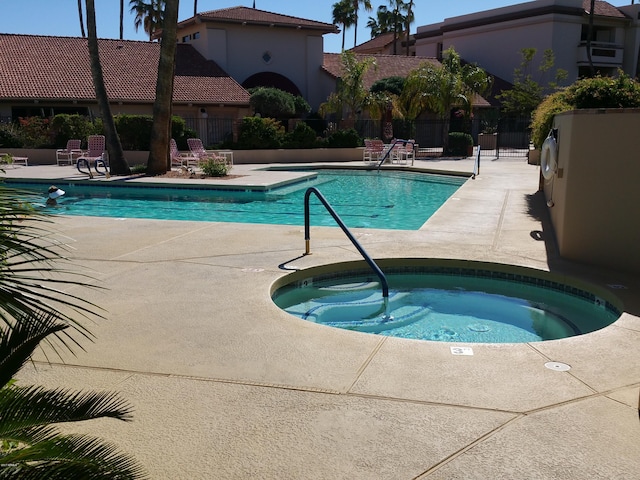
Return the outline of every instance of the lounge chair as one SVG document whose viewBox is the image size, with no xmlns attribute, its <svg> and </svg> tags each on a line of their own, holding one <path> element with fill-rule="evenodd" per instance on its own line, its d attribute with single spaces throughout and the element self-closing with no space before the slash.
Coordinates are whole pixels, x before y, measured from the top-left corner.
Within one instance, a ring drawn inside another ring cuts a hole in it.
<svg viewBox="0 0 640 480">
<path fill-rule="evenodd" d="M 198 164 L 203 163 L 209 160 L 213 160 L 217 162 L 223 163 L 230 166 L 233 164 L 233 157 L 230 155 L 222 155 L 219 153 L 210 150 L 206 150 L 203 145 L 201 140 L 198 138 L 191 138 L 186 140 L 191 153 L 191 154 L 198 159 Z"/>
<path fill-rule="evenodd" d="M 81 149 L 81 140 L 75 139 L 69 139 L 66 144 L 66 148 L 56 150 L 56 160 L 58 166 L 65 165 L 71 165 L 75 164 L 78 158 L 83 155 L 83 151 Z"/>
<path fill-rule="evenodd" d="M 105 135 L 92 135 L 88 137 L 88 150 L 81 156 L 77 160 L 77 168 L 79 172 L 88 174 L 90 178 L 94 178 L 91 172 L 91 166 L 95 169 L 96 173 L 109 176 L 107 155 L 105 151 Z M 81 169 L 81 166 L 86 166 L 88 171 L 86 172 Z M 99 170 L 99 166 L 101 166 L 106 170 L 103 172 Z"/>
<path fill-rule="evenodd" d="M 392 162 L 394 162 L 398 164 L 407 165 L 410 159 L 412 165 L 414 164 L 415 156 L 415 143 L 413 140 L 409 140 L 402 145 L 399 145 L 394 149 Z"/>
<path fill-rule="evenodd" d="M 184 167 L 197 166 L 199 158 L 192 154 L 186 153 L 181 153 L 178 148 L 176 141 L 172 138 L 170 141 L 170 150 L 171 166 Z"/>
<path fill-rule="evenodd" d="M 378 163 L 384 153 L 384 143 L 380 140 L 375 140 L 365 139 L 365 147 L 363 153 L 363 161 L 366 163 Z"/>
</svg>

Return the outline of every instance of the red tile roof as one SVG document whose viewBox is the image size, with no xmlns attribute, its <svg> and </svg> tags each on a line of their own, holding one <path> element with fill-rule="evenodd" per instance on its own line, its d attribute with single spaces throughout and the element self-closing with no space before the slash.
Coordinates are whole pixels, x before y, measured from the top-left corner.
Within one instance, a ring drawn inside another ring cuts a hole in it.
<svg viewBox="0 0 640 480">
<path fill-rule="evenodd" d="M 437 59 L 429 57 L 408 56 L 398 55 L 366 54 L 355 54 L 359 62 L 367 58 L 373 58 L 376 62 L 376 67 L 370 67 L 365 76 L 364 81 L 365 86 L 368 90 L 375 81 L 385 78 L 395 76 L 405 77 L 413 70 L 417 68 L 424 62 L 429 62 L 439 66 L 440 64 Z M 336 78 L 342 77 L 342 63 L 340 54 L 330 53 L 324 53 L 324 60 L 323 69 Z"/>
<path fill-rule="evenodd" d="M 90 68 L 87 40 L 83 38 L 0 34 L 0 100 L 19 99 L 94 101 L 95 95 Z M 111 102 L 150 103 L 154 101 L 160 47 L 159 43 L 99 39 L 99 49 L 105 84 Z M 177 52 L 174 95 L 175 102 L 197 103 L 248 104 L 249 95 L 240 85 L 213 62 L 205 60 L 191 45 L 179 44 Z"/>
<path fill-rule="evenodd" d="M 323 33 L 338 33 L 339 31 L 336 25 L 306 19 L 264 11 L 252 8 L 238 6 L 199 13 L 196 17 L 201 21 L 208 21 L 224 23 L 233 23 L 259 25 L 317 30 Z M 195 17 L 179 23 L 178 28 L 194 21 Z"/>
<path fill-rule="evenodd" d="M 381 34 L 373 38 L 368 41 L 354 47 L 348 50 L 356 53 L 364 53 L 380 51 L 389 45 L 393 43 L 394 37 L 393 31 L 388 33 Z"/>
<path fill-rule="evenodd" d="M 616 7 L 605 1 L 600 0 L 596 0 L 594 6 L 594 15 L 599 16 L 625 18 L 625 15 L 619 10 Z M 590 11 L 590 0 L 583 0 L 583 7 L 587 15 Z"/>
</svg>

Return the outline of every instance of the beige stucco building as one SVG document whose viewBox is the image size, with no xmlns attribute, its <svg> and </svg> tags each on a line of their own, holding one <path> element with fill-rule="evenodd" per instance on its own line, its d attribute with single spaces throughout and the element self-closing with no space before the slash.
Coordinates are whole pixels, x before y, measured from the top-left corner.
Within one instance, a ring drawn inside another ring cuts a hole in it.
<svg viewBox="0 0 640 480">
<path fill-rule="evenodd" d="M 524 48 L 536 48 L 538 52 L 537 61 L 542 59 L 541 53 L 547 49 L 553 50 L 555 57 L 555 67 L 565 69 L 568 74 L 565 84 L 570 84 L 588 72 L 587 38 L 590 0 L 538 0 L 446 19 L 440 23 L 418 27 L 415 36 L 416 55 L 439 57 L 443 51 L 452 46 L 467 61 L 475 63 L 491 73 L 509 81 L 513 79 L 514 68 L 518 67 L 522 59 L 520 50 Z M 638 56 L 640 49 L 640 5 L 616 7 L 604 1 L 596 0 L 594 12 L 594 25 L 591 54 L 595 68 L 604 75 L 615 73 L 619 67 L 634 78 L 638 73 Z"/>
</svg>

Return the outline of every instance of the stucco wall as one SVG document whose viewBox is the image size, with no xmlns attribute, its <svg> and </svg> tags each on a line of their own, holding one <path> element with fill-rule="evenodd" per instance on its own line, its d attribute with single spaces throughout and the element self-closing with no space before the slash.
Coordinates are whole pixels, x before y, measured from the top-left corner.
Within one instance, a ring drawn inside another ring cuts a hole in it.
<svg viewBox="0 0 640 480">
<path fill-rule="evenodd" d="M 640 165 L 636 132 L 640 131 L 640 109 L 611 109 L 607 110 L 580 110 L 557 115 L 553 125 L 558 128 L 558 170 L 555 176 L 543 184 L 546 198 L 553 201 L 550 213 L 561 255 L 567 259 L 640 273 L 640 189 L 637 184 L 640 177 Z"/>
</svg>

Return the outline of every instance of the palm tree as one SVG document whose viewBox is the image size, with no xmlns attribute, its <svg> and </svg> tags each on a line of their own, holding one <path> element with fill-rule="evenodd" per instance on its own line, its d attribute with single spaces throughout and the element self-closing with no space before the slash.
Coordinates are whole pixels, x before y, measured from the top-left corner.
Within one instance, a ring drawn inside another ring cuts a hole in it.
<svg viewBox="0 0 640 480">
<path fill-rule="evenodd" d="M 354 24 L 354 48 L 357 44 L 357 37 L 358 17 L 358 13 L 361 4 L 367 12 L 372 11 L 372 6 L 370 0 L 352 0 L 354 13 L 355 15 L 353 26 Z"/>
<path fill-rule="evenodd" d="M 380 5 L 376 13 L 376 18 L 370 17 L 367 26 L 371 31 L 371 39 L 383 34 L 393 31 L 393 12 L 389 11 L 387 7 L 383 5 Z"/>
<path fill-rule="evenodd" d="M 344 51 L 346 33 L 346 29 L 354 24 L 355 16 L 351 0 L 341 0 L 333 5 L 333 12 L 332 10 L 333 22 L 336 24 L 340 24 L 343 26 L 342 30 L 342 46 L 341 51 Z"/>
<path fill-rule="evenodd" d="M 590 71 L 590 76 L 593 77 L 595 76 L 595 69 L 593 63 L 591 48 L 593 32 L 593 25 L 595 5 L 595 0 L 590 0 L 590 5 L 589 18 L 587 39 L 586 46 L 587 51 L 587 55 Z"/>
<path fill-rule="evenodd" d="M 197 14 L 197 0 L 194 0 L 194 18 Z"/>
<path fill-rule="evenodd" d="M 53 424 L 104 418 L 112 418 L 128 421 L 131 416 L 131 407 L 115 393 L 75 392 L 63 389 L 46 389 L 35 386 L 23 386 L 11 380 L 30 358 L 35 349 L 43 342 L 49 343 L 55 352 L 61 345 L 73 353 L 73 345 L 79 345 L 66 330 L 70 329 L 87 338 L 92 338 L 85 328 L 60 310 L 59 306 L 68 307 L 86 316 L 94 315 L 95 307 L 78 296 L 60 293 L 56 286 L 81 286 L 84 282 L 67 279 L 56 279 L 56 274 L 69 273 L 54 266 L 54 262 L 64 260 L 58 248 L 50 239 L 50 234 L 43 222 L 48 221 L 47 216 L 30 206 L 28 196 L 0 185 L 0 257 L 0 356 L 0 470 L 0 478 L 22 479 L 43 478 L 74 478 L 131 479 L 144 477 L 143 471 L 131 457 L 117 452 L 115 446 L 86 435 L 61 434 Z"/>
<path fill-rule="evenodd" d="M 171 169 L 170 154 L 171 122 L 174 79 L 174 70 L 177 40 L 178 0 L 166 0 L 159 61 L 157 77 L 156 94 L 153 111 L 153 123 L 150 144 L 150 150 L 147 168 L 147 174 L 152 175 L 164 173 Z"/>
<path fill-rule="evenodd" d="M 149 40 L 152 40 L 154 32 L 162 27 L 163 13 L 165 6 L 165 0 L 148 0 L 148 4 L 145 0 L 130 0 L 130 12 L 136 14 L 134 21 L 134 25 L 137 33 L 140 26 L 143 26 L 144 31 L 149 35 Z"/>
<path fill-rule="evenodd" d="M 85 32 L 83 16 L 82 4 L 82 0 L 78 0 L 78 9 L 81 32 L 81 36 L 84 38 L 86 36 Z"/>
<path fill-rule="evenodd" d="M 425 62 L 417 69 L 411 72 L 407 78 L 400 101 L 406 105 L 412 105 L 411 115 L 415 118 L 426 109 L 437 114 L 443 123 L 442 136 L 442 141 L 444 152 L 448 147 L 448 139 L 451 111 L 453 107 L 459 107 L 468 114 L 471 110 L 474 94 L 483 95 L 491 88 L 492 78 L 483 70 L 475 65 L 463 63 L 459 55 L 452 47 L 444 52 L 442 62 L 440 66 Z"/>
<path fill-rule="evenodd" d="M 119 137 L 117 133 L 110 107 L 108 96 L 106 91 L 102 69 L 100 61 L 96 27 L 95 8 L 94 0 L 86 0 L 88 40 L 88 45 L 92 78 L 97 99 L 103 122 L 109 158 L 110 173 L 116 175 L 127 175 L 131 173 L 129 165 L 127 164 Z"/>
</svg>

